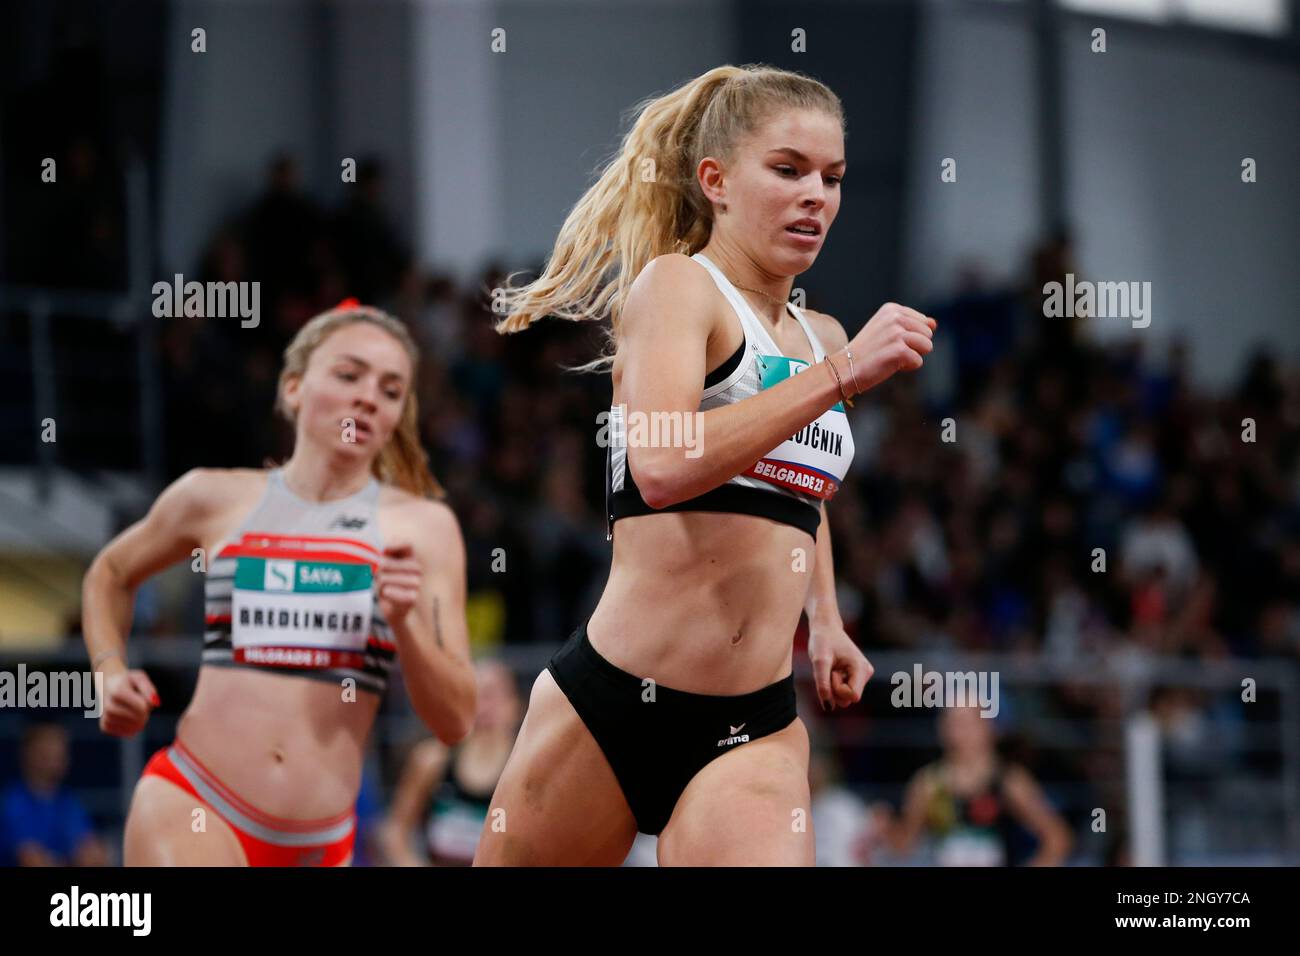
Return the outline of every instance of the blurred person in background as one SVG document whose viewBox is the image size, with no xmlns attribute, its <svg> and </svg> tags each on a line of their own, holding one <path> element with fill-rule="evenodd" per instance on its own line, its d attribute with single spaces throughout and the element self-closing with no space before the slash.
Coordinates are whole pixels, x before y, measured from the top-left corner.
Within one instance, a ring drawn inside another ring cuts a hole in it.
<svg viewBox="0 0 1300 956">
<path fill-rule="evenodd" d="M 334 246 L 345 273 L 347 288 L 362 301 L 374 301 L 398 288 L 411 260 L 386 212 L 387 171 L 383 162 L 376 157 L 365 157 L 357 166 L 355 188 L 348 190 L 348 200 L 336 214 L 333 222 Z"/>
<path fill-rule="evenodd" d="M 126 865 L 346 865 L 351 859 L 365 745 L 397 656 L 414 711 L 441 738 L 454 743 L 470 731 L 475 696 L 465 617 L 465 551 L 456 516 L 443 501 L 418 440 L 415 372 L 419 353 L 404 326 L 387 314 L 349 300 L 309 321 L 285 350 L 277 408 L 295 427 L 294 453 L 282 467 L 263 469 L 195 469 L 166 488 L 145 517 L 106 544 L 84 577 L 83 630 L 92 669 L 105 673 L 103 731 L 123 738 L 140 732 L 160 700 L 149 675 L 125 662 L 135 594 L 142 581 L 174 563 L 204 558 L 207 630 L 197 688 L 177 728 L 176 742 L 154 754 L 136 787 L 125 826 Z M 191 826 L 196 806 L 207 807 L 204 828 Z"/>
<path fill-rule="evenodd" d="M 800 712 L 811 715 L 806 719 L 810 736 L 809 789 L 811 798 L 809 818 L 803 822 L 814 829 L 816 852 L 816 865 L 826 867 L 849 867 L 869 865 L 874 862 L 872 838 L 878 827 L 876 808 L 870 806 L 848 785 L 839 751 L 841 743 L 838 722 L 815 716 L 818 710 L 815 689 L 808 682 L 800 682 L 796 691 Z"/>
<path fill-rule="evenodd" d="M 1056 866 L 1064 862 L 1074 840 L 1069 829 L 1026 769 L 999 759 L 991 718 L 982 717 L 977 706 L 958 706 L 945 709 L 939 718 L 939 731 L 943 752 L 939 760 L 918 770 L 907 787 L 901 814 L 895 817 L 884 802 L 875 806 L 880 815 L 873 841 L 886 843 L 895 854 L 908 855 L 923 834 L 933 842 L 933 863 L 943 866 L 1004 866 L 1013 863 L 1012 825 L 1018 824 L 1036 837 L 1039 847 L 1026 866 Z"/>
<path fill-rule="evenodd" d="M 463 741 L 451 748 L 434 737 L 418 742 L 405 761 L 388 813 L 380 826 L 378 841 L 388 864 L 404 866 L 468 866 L 472 861 L 489 810 L 491 797 L 512 747 L 521 717 L 521 700 L 513 673 L 499 660 L 481 660 L 475 667 L 478 705 L 473 729 Z"/>
<path fill-rule="evenodd" d="M 875 819 L 879 811 L 869 806 L 844 783 L 841 768 L 833 747 L 817 741 L 811 749 L 809 771 L 812 822 L 815 827 L 816 859 L 817 866 L 840 867 L 862 866 L 871 863 L 871 836 L 879 825 Z"/>
<path fill-rule="evenodd" d="M 380 842 L 381 827 L 385 816 L 373 753 L 370 760 L 365 762 L 355 807 L 356 819 L 356 836 L 353 847 L 352 866 L 367 867 L 385 865 L 385 857 Z"/>
<path fill-rule="evenodd" d="M 59 724 L 44 723 L 27 726 L 20 742 L 20 777 L 0 791 L 0 866 L 106 866 L 109 861 L 107 846 L 94 832 L 91 822 L 80 802 L 64 785 L 69 763 L 69 750 L 67 732 Z"/>
<path fill-rule="evenodd" d="M 316 263 L 327 243 L 327 216 L 316 201 L 302 190 L 300 162 L 290 153 L 279 153 L 268 166 L 265 190 L 243 214 L 239 227 L 247 247 L 249 273 L 258 277 L 262 284 L 263 302 L 275 304 L 283 297 L 309 294 L 317 286 Z"/>
</svg>

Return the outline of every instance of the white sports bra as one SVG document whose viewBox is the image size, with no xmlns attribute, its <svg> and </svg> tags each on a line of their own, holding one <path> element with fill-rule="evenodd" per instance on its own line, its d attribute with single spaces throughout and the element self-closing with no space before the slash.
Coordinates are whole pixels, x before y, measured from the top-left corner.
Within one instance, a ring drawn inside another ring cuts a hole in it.
<svg viewBox="0 0 1300 956">
<path fill-rule="evenodd" d="M 621 405 L 610 410 L 610 441 L 607 459 L 607 510 L 610 535 L 615 521 L 622 517 L 666 511 L 711 511 L 753 514 L 796 526 L 815 536 L 820 520 L 820 502 L 834 496 L 852 461 L 855 447 L 842 404 L 838 403 L 800 431 L 777 446 L 743 472 L 704 494 L 657 510 L 646 505 L 627 466 L 627 429 Z M 783 354 L 749 305 L 718 267 L 700 252 L 690 257 L 707 269 L 739 317 L 745 339 L 740 349 L 722 366 L 707 375 L 698 411 L 705 411 L 744 400 L 811 366 L 807 362 Z M 790 302 L 786 305 L 809 339 L 815 362 L 824 360 L 826 352 L 801 311 Z"/>
</svg>

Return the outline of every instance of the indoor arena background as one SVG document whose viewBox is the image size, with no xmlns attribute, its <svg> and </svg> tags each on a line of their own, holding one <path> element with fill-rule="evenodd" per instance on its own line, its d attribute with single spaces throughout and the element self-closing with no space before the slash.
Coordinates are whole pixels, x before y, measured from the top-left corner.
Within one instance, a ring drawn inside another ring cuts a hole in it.
<svg viewBox="0 0 1300 956">
<path fill-rule="evenodd" d="M 849 125 L 843 206 L 814 269 L 795 280 L 810 307 L 836 315 L 852 334 L 885 300 L 914 305 L 940 320 L 935 351 L 920 374 L 888 381 L 850 413 L 859 457 L 830 510 L 842 615 L 877 670 L 860 706 L 827 717 L 808 694 L 799 707 L 813 734 L 814 819 L 822 864 L 933 863 L 924 842 L 904 855 L 872 837 L 882 802 L 898 808 L 911 775 L 943 754 L 934 709 L 897 706 L 891 675 L 968 669 L 1000 676 L 997 748 L 1032 774 L 1072 832 L 1071 865 L 1300 863 L 1300 111 L 1300 8 L 1288 0 L 960 0 L 948 2 L 252 2 L 11 2 L 5 5 L 0 44 L 0 670 L 84 670 L 79 581 L 92 555 L 185 469 L 282 461 L 290 435 L 271 415 L 282 347 L 308 317 L 350 295 L 400 315 L 420 340 L 422 439 L 466 534 L 473 649 L 508 663 L 524 695 L 550 652 L 593 607 L 609 567 L 597 414 L 609 404 L 609 379 L 560 371 L 595 355 L 600 328 L 548 320 L 520 337 L 495 334 L 489 294 L 506 271 L 539 267 L 564 216 L 617 144 L 631 106 L 722 63 L 764 62 L 813 74 L 843 98 Z M 0 707 L 0 793 L 25 785 L 20 742 L 57 723 L 44 753 L 102 858 L 118 861 L 126 803 L 146 755 L 169 740 L 195 680 L 203 610 L 199 577 L 183 564 L 140 589 L 129 654 L 152 675 L 164 702 L 141 737 L 118 742 L 73 709 Z M 398 685 L 385 699 L 361 799 L 363 838 L 377 833 L 404 756 L 422 732 Z M 260 283 L 260 319 L 153 317 L 151 286 L 183 279 Z M 1043 286 L 1067 279 L 1145 287 L 1144 314 L 1049 316 Z M 15 820 L 0 817 L 0 863 L 12 864 Z M 358 862 L 386 862 L 375 840 L 362 838 Z M 1033 838 L 1016 832 L 1017 862 L 1033 855 Z"/>
</svg>

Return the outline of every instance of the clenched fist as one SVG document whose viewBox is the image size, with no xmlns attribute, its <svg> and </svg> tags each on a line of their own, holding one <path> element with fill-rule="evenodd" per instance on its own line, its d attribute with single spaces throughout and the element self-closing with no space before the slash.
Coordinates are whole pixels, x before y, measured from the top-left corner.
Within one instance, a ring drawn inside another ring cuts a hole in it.
<svg viewBox="0 0 1300 956">
<path fill-rule="evenodd" d="M 844 387 L 863 392 L 883 382 L 896 372 L 917 370 L 923 365 L 923 357 L 933 350 L 933 333 L 938 324 L 935 320 L 913 309 L 891 302 L 883 305 L 849 343 L 853 358 L 853 377 L 844 380 Z"/>
<path fill-rule="evenodd" d="M 152 710 L 161 703 L 156 690 L 144 670 L 120 670 L 105 676 L 103 711 L 99 719 L 100 729 L 113 736 L 128 737 L 138 733 L 145 725 Z"/>
</svg>

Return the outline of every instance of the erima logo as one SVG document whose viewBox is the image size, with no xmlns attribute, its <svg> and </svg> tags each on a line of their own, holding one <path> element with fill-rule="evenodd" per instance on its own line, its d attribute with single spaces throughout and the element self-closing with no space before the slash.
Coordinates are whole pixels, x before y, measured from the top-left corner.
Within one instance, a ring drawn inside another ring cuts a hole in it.
<svg viewBox="0 0 1300 956">
<path fill-rule="evenodd" d="M 739 734 L 746 724 L 743 723 L 738 726 L 729 725 L 729 736 L 718 741 L 718 747 L 728 746 L 749 741 L 751 736 L 744 734 Z"/>
<path fill-rule="evenodd" d="M 330 528 L 340 528 L 348 530 L 357 530 L 363 528 L 367 523 L 367 518 L 363 517 L 351 517 L 340 515 L 331 523 Z"/>
</svg>

